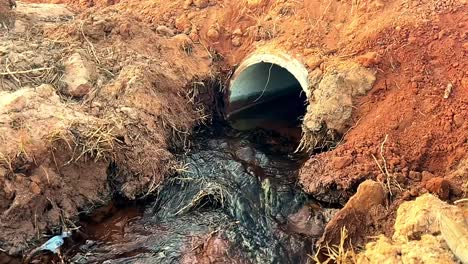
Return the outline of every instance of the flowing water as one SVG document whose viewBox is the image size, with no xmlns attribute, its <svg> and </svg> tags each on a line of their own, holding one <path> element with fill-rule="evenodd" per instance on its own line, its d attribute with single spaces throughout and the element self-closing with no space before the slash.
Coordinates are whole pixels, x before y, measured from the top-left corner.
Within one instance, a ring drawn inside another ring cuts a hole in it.
<svg viewBox="0 0 468 264">
<path fill-rule="evenodd" d="M 73 237 L 65 251 L 65 259 L 72 263 L 307 263 L 313 253 L 313 245 L 323 231 L 324 226 L 331 212 L 323 209 L 297 185 L 297 176 L 303 157 L 293 154 L 295 144 L 287 141 L 284 137 L 273 136 L 268 132 L 262 131 L 242 133 L 224 127 L 199 133 L 196 139 L 194 148 L 188 153 L 179 156 L 181 165 L 176 174 L 165 181 L 156 195 L 143 204 L 134 204 L 122 206 L 116 204 L 103 208 L 92 216 L 83 218 L 82 227 Z"/>
</svg>

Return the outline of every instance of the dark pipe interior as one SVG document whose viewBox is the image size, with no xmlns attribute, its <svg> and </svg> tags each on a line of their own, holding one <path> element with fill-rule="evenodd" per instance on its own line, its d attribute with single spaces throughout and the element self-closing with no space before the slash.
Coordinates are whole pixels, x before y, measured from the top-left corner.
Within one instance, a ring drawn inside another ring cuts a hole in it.
<svg viewBox="0 0 468 264">
<path fill-rule="evenodd" d="M 300 139 L 302 117 L 305 115 L 307 98 L 297 79 L 286 69 L 274 64 L 268 63 L 259 63 L 246 68 L 236 79 L 232 84 L 230 88 L 230 92 L 227 117 L 231 125 L 235 128 L 241 130 L 248 130 L 260 128 L 276 131 L 286 136 L 296 139 Z"/>
</svg>

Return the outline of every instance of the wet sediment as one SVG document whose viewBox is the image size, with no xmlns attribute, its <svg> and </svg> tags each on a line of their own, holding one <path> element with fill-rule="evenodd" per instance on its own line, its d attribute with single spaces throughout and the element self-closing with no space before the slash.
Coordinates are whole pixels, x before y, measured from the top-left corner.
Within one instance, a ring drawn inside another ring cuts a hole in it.
<svg viewBox="0 0 468 264">
<path fill-rule="evenodd" d="M 144 207 L 144 214 L 134 208 L 131 214 L 114 212 L 110 218 L 101 222 L 102 224 L 85 225 L 81 231 L 87 238 L 68 257 L 72 263 L 103 263 L 107 261 L 114 263 L 185 263 L 219 261 L 228 261 L 232 263 L 305 263 L 313 251 L 314 242 L 321 236 L 325 224 L 328 220 L 329 212 L 323 209 L 296 184 L 298 170 L 304 157 L 292 154 L 294 143 L 287 143 L 283 137 L 276 137 L 267 132 L 253 133 L 242 133 L 224 128 L 202 132 L 195 140 L 195 147 L 191 152 L 179 156 L 181 164 L 174 176 L 166 180 L 153 200 Z"/>
</svg>

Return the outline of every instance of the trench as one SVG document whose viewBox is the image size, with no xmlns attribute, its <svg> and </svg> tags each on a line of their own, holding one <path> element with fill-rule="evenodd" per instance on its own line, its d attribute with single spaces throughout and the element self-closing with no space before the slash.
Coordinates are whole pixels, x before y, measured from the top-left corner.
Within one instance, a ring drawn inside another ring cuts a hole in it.
<svg viewBox="0 0 468 264">
<path fill-rule="evenodd" d="M 66 243 L 63 250 L 65 259 L 72 263 L 308 263 L 314 253 L 314 245 L 323 233 L 324 227 L 337 209 L 326 209 L 303 191 L 297 183 L 298 171 L 307 156 L 294 152 L 301 134 L 301 120 L 306 110 L 306 97 L 301 83 L 288 69 L 272 62 L 261 61 L 244 67 L 232 80 L 230 87 L 224 98 L 226 102 L 225 120 L 219 120 L 210 126 L 198 129 L 193 139 L 193 148 L 187 153 L 177 154 L 181 166 L 173 176 L 166 179 L 154 197 L 136 202 L 117 199 L 111 204 L 81 218 L 80 229 Z M 39 262 L 58 261 L 56 257 L 47 254 L 39 257 Z"/>
</svg>

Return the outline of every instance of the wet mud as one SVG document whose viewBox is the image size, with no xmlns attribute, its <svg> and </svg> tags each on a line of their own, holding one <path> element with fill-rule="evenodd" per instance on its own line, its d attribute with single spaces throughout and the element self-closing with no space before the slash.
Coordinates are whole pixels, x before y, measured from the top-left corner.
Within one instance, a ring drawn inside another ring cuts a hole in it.
<svg viewBox="0 0 468 264">
<path fill-rule="evenodd" d="M 329 220 L 332 210 L 325 210 L 311 197 L 304 193 L 297 184 L 298 170 L 304 159 L 301 155 L 293 154 L 295 143 L 284 138 L 262 130 L 252 133 L 237 132 L 224 127 L 200 132 L 194 141 L 195 146 L 189 153 L 179 155 L 180 166 L 174 176 L 166 179 L 156 196 L 146 201 L 144 205 L 111 205 L 82 219 L 80 231 L 76 233 L 70 242 L 65 257 L 70 263 L 273 263 L 306 263 L 310 255 L 314 254 L 313 245 L 323 232 L 325 223 Z"/>
</svg>

